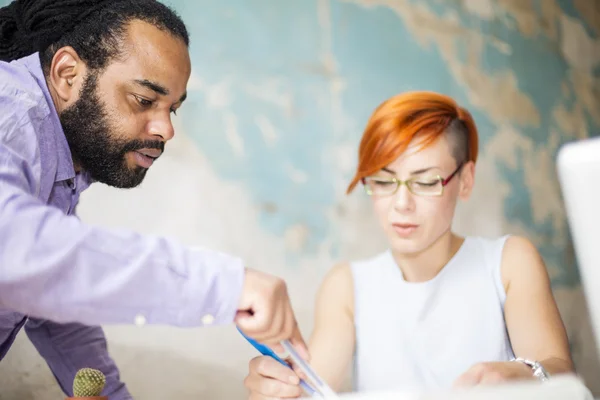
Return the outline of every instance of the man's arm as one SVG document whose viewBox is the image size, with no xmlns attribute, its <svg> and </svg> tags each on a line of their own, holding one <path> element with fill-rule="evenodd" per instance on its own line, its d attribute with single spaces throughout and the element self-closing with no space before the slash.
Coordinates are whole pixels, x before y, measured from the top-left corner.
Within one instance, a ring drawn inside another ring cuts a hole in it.
<svg viewBox="0 0 600 400">
<path fill-rule="evenodd" d="M 112 400 L 131 400 L 132 398 L 123 382 L 121 382 L 118 369 L 108 352 L 106 340 L 103 331 L 100 327 L 90 327 L 75 323 L 67 324 L 61 324 L 50 321 L 30 318 L 25 326 L 26 333 L 40 354 L 45 360 L 66 396 L 73 396 L 73 380 L 78 370 L 82 368 L 92 368 L 102 371 L 107 379 L 103 395 L 107 396 Z"/>
<path fill-rule="evenodd" d="M 104 229 L 84 224 L 77 217 L 65 215 L 59 210 L 44 204 L 31 194 L 37 185 L 31 181 L 35 176 L 26 158 L 5 142 L 0 141 L 0 306 L 29 315 L 61 322 L 78 322 L 90 325 L 120 323 L 131 324 L 136 320 L 156 324 L 166 324 L 180 326 L 202 326 L 203 316 L 210 315 L 205 320 L 220 324 L 233 322 L 240 299 L 245 275 L 241 260 L 215 251 L 187 248 L 167 238 L 144 236 L 129 231 Z M 32 132 L 15 132 L 13 137 L 30 138 L 36 138 Z"/>
</svg>

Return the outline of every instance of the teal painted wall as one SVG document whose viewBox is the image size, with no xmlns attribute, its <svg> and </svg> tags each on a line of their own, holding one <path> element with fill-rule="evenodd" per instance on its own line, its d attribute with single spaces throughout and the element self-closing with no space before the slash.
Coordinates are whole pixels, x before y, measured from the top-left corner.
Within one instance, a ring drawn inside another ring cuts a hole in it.
<svg viewBox="0 0 600 400">
<path fill-rule="evenodd" d="M 339 255 L 339 228 L 328 216 L 340 203 L 342 183 L 350 179 L 359 137 L 371 111 L 383 100 L 399 92 L 420 89 L 439 91 L 451 95 L 472 111 L 481 132 L 482 159 L 497 168 L 498 189 L 501 185 L 507 192 L 501 193 L 505 232 L 517 228 L 535 241 L 552 271 L 553 284 L 572 286 L 579 283 L 563 211 L 556 198 L 557 190 L 553 162 L 558 145 L 570 139 L 600 132 L 600 107 L 587 81 L 598 85 L 599 57 L 581 55 L 587 50 L 598 50 L 598 27 L 585 18 L 584 2 L 535 1 L 516 3 L 504 1 L 307 1 L 294 2 L 260 1 L 196 2 L 172 2 L 185 17 L 192 35 L 192 59 L 198 84 L 182 117 L 183 126 L 221 178 L 240 183 L 260 210 L 260 229 L 282 236 L 290 226 L 304 225 L 308 236 L 300 252 L 291 255 L 292 264 L 300 257 L 317 252 L 320 244 L 331 240 L 333 256 Z"/>
</svg>

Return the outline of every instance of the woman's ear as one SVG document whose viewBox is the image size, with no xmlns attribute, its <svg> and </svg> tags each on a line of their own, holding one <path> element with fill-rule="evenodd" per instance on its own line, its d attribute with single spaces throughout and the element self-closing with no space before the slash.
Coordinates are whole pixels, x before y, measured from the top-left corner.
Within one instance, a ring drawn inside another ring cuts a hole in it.
<svg viewBox="0 0 600 400">
<path fill-rule="evenodd" d="M 459 198 L 464 201 L 468 200 L 472 192 L 474 184 L 475 170 L 475 162 L 470 161 L 463 165 L 460 174 L 460 181 Z"/>
</svg>

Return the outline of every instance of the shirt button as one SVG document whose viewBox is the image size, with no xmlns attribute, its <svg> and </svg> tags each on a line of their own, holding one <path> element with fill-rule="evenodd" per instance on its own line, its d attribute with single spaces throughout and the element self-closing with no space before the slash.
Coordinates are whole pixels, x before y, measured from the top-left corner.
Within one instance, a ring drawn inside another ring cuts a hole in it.
<svg viewBox="0 0 600 400">
<path fill-rule="evenodd" d="M 203 316 L 202 320 L 202 324 L 205 325 L 211 325 L 214 323 L 214 319 L 215 319 L 213 315 L 208 314 L 204 316 Z"/>
<path fill-rule="evenodd" d="M 140 314 L 138 316 L 137 314 L 134 320 L 135 325 L 140 326 L 142 326 L 146 324 L 146 317 Z"/>
</svg>

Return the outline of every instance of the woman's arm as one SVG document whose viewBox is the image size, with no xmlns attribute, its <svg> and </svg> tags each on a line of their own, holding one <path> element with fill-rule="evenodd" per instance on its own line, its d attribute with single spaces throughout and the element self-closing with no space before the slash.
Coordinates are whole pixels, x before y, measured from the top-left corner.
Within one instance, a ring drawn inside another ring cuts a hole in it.
<svg viewBox="0 0 600 400">
<path fill-rule="evenodd" d="M 309 342 L 309 346 L 311 357 L 311 364 L 324 380 L 336 391 L 340 390 L 351 363 L 355 346 L 354 305 L 353 281 L 349 264 L 341 264 L 336 266 L 327 274 L 317 295 L 315 310 L 315 319 L 314 330 Z"/>
<path fill-rule="evenodd" d="M 354 353 L 355 342 L 353 281 L 349 264 L 341 264 L 334 267 L 326 276 L 318 292 L 315 307 L 315 320 L 314 329 L 309 342 L 310 364 L 319 375 L 336 391 L 340 390 Z M 302 395 L 297 376 L 288 368 L 283 366 L 270 357 L 261 356 L 251 360 L 249 368 L 250 372 L 244 382 L 250 393 L 249 398 L 253 400 L 277 398 L 296 398 Z"/>
<path fill-rule="evenodd" d="M 552 292 L 549 277 L 542 258 L 532 243 L 527 239 L 520 237 L 510 237 L 505 244 L 502 263 L 502 275 L 506 290 L 505 319 L 513 350 L 517 357 L 539 361 L 550 374 L 569 373 L 574 369 L 569 350 L 567 335 Z"/>
<path fill-rule="evenodd" d="M 566 332 L 551 290 L 550 280 L 542 258 L 531 242 L 523 237 L 510 237 L 505 244 L 502 257 L 501 274 L 506 293 L 504 309 L 506 325 L 514 353 L 517 357 L 540 362 L 549 374 L 572 373 L 574 369 L 569 350 Z M 457 379 L 456 386 L 483 384 L 490 384 L 519 379 L 536 379 L 530 367 L 519 362 L 489 362 L 475 365 Z"/>
</svg>

